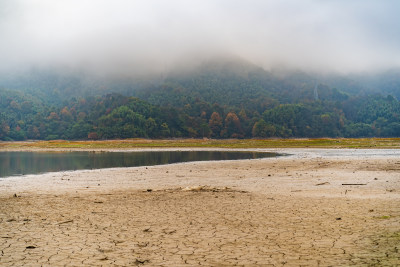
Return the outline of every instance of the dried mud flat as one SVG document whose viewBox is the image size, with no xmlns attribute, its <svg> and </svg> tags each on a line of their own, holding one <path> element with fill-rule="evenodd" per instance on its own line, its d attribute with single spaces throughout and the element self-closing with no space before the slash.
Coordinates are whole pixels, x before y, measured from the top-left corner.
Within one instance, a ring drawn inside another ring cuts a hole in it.
<svg viewBox="0 0 400 267">
<path fill-rule="evenodd" d="M 56 173 L 4 180 L 0 182 L 0 266 L 88 266 L 97 265 L 133 266 L 137 265 L 164 266 L 196 265 L 223 266 L 396 266 L 400 264 L 400 157 L 323 156 L 298 149 L 296 156 L 255 160 L 189 163 L 160 166 Z"/>
</svg>

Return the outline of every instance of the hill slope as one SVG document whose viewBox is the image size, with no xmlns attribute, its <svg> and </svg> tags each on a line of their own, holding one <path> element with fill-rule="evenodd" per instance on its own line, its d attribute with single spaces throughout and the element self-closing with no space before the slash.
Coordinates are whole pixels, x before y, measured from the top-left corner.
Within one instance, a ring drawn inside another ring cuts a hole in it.
<svg viewBox="0 0 400 267">
<path fill-rule="evenodd" d="M 133 78 L 127 77 L 111 78 L 73 73 L 34 71 L 29 74 L 0 79 L 0 139 L 6 140 L 41 139 L 98 139 L 140 137 L 211 137 L 215 138 L 250 137 L 333 137 L 400 136 L 400 104 L 396 98 L 386 93 L 376 93 L 376 83 L 365 83 L 366 79 L 354 79 L 347 77 L 325 77 L 298 72 L 268 72 L 253 64 L 236 59 L 224 59 L 205 62 L 195 67 L 173 71 L 162 77 Z M 388 79 L 383 79 L 388 85 L 385 92 L 396 92 L 396 74 L 392 73 Z M 331 84 L 342 86 L 337 88 L 329 86 Z"/>
</svg>

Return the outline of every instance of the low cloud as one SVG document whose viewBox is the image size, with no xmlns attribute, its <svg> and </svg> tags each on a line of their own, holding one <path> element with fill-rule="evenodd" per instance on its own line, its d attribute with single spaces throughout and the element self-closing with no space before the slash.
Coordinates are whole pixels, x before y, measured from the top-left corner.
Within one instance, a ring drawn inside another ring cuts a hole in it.
<svg viewBox="0 0 400 267">
<path fill-rule="evenodd" d="M 271 1 L 259 0 L 237 1 L 219 0 L 167 1 L 77 0 L 63 1 L 41 0 L 5 0 L 0 3 L 0 71 L 22 70 L 34 66 L 42 67 L 65 66 L 109 73 L 132 73 L 165 71 L 181 61 L 194 62 L 220 55 L 234 55 L 246 59 L 267 69 L 278 66 L 313 71 L 357 72 L 380 70 L 400 66 L 400 21 L 398 17 L 400 1 L 371 1 L 367 0 L 341 1 L 293 0 Z"/>
</svg>

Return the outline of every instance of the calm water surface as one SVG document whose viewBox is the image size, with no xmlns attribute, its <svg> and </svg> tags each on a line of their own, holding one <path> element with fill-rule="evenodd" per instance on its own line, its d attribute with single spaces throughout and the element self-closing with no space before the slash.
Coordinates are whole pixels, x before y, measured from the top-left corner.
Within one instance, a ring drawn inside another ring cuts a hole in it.
<svg viewBox="0 0 400 267">
<path fill-rule="evenodd" d="M 254 159 L 268 157 L 274 157 L 279 156 L 275 153 L 260 152 L 226 151 L 158 151 L 156 152 L 0 152 L 0 177 L 5 177 L 18 175 L 35 174 L 71 170 L 94 169 L 122 167 L 147 166 L 182 162 L 220 160 Z"/>
</svg>

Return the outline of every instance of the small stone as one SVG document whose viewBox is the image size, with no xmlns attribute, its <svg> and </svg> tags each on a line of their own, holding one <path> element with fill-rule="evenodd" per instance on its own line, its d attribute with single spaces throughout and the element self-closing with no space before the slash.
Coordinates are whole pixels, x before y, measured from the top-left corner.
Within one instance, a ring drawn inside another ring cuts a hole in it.
<svg viewBox="0 0 400 267">
<path fill-rule="evenodd" d="M 341 217 L 337 217 L 339 218 L 336 218 L 336 220 L 342 220 Z"/>
<path fill-rule="evenodd" d="M 136 259 L 135 264 L 138 265 L 144 264 L 150 261 L 148 260 Z"/>
</svg>

